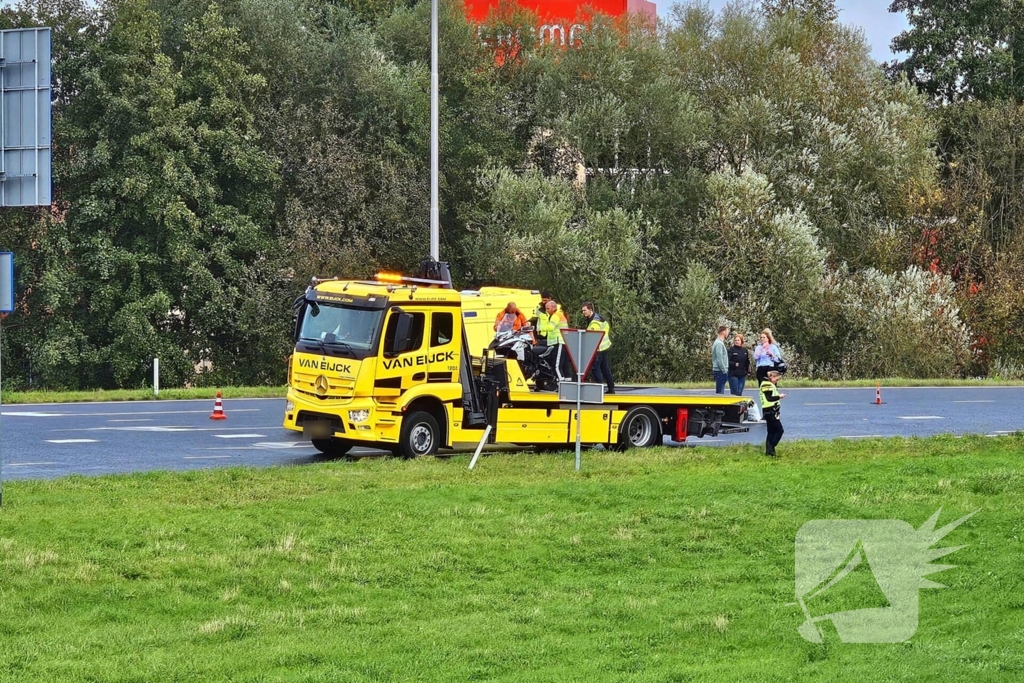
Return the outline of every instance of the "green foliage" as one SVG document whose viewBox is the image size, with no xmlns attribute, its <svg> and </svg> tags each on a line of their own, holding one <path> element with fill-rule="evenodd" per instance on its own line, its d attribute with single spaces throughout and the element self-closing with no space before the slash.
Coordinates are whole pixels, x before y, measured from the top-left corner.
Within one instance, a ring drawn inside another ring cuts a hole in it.
<svg viewBox="0 0 1024 683">
<path fill-rule="evenodd" d="M 761 329 L 775 320 L 794 330 L 804 327 L 802 316 L 805 307 L 822 288 L 826 253 L 819 247 L 815 229 L 802 211 L 792 211 L 779 204 L 770 185 L 764 176 L 748 171 L 738 175 L 731 173 L 715 173 L 709 177 L 709 196 L 706 221 L 708 234 L 714 235 L 711 245 L 704 253 L 707 265 L 716 267 L 719 282 L 727 284 L 728 311 L 732 319 L 745 322 L 744 329 Z"/>
<path fill-rule="evenodd" d="M 510 284 L 551 290 L 572 321 L 579 318 L 579 304 L 585 300 L 593 301 L 613 327 L 613 357 L 621 372 L 634 377 L 651 377 L 649 353 L 654 349 L 656 324 L 651 315 L 650 273 L 654 259 L 652 253 L 659 236 L 659 226 L 639 212 L 628 212 L 620 208 L 599 210 L 587 204 L 584 195 L 569 180 L 544 176 L 536 169 L 518 175 L 506 169 L 491 169 L 481 176 L 486 198 L 466 240 L 467 272 L 474 282 Z"/>
<path fill-rule="evenodd" d="M 159 17 L 141 0 L 120 0 L 102 5 L 88 52 L 61 55 L 78 81 L 65 87 L 75 90 L 58 109 L 55 124 L 58 147 L 56 180 L 61 214 L 49 224 L 46 245 L 63 247 L 66 267 L 49 269 L 38 283 L 47 308 L 60 323 L 47 325 L 45 346 L 33 354 L 32 367 L 47 387 L 142 386 L 147 380 L 152 357 L 161 357 L 167 385 L 192 381 L 195 366 L 212 362 L 218 380 L 257 382 L 280 378 L 287 347 L 279 341 L 252 344 L 251 338 L 283 340 L 286 328 L 268 310 L 288 310 L 278 282 L 280 250 L 271 230 L 277 172 L 275 160 L 259 147 L 255 121 L 256 98 L 266 83 L 238 61 L 247 49 L 213 4 L 184 30 L 183 57 L 179 66 L 161 50 Z"/>
<path fill-rule="evenodd" d="M 910 28 L 894 38 L 892 45 L 894 51 L 909 54 L 905 59 L 896 60 L 887 67 L 892 75 L 905 77 L 937 102 L 952 103 L 970 100 L 1012 99 L 1018 102 L 1024 100 L 1024 4 L 1017 0 L 984 0 L 980 2 L 962 3 L 945 0 L 893 0 L 889 12 L 905 12 Z"/>
<path fill-rule="evenodd" d="M 761 3 L 764 13 L 769 17 L 775 17 L 782 16 L 788 13 L 792 13 L 802 20 L 823 28 L 834 24 L 840 16 L 833 0 L 765 0 Z"/>
<path fill-rule="evenodd" d="M 678 5 L 656 30 L 637 22 L 595 17 L 579 45 L 568 50 L 523 40 L 515 54 L 496 60 L 456 2 L 441 2 L 441 249 L 460 285 L 501 284 L 549 288 L 574 316 L 581 300 L 595 300 L 614 326 L 613 364 L 622 380 L 705 379 L 711 338 L 719 321 L 751 334 L 768 325 L 777 331 L 796 372 L 827 377 L 974 373 L 1017 352 L 1021 303 L 1006 292 L 1021 255 L 1020 107 L 1001 100 L 930 114 L 913 78 L 892 83 L 870 58 L 861 33 L 838 23 L 830 0 L 769 0 L 760 9 L 734 4 L 717 14 L 699 4 Z M 16 388 L 142 387 L 148 380 L 151 358 L 160 356 L 165 385 L 280 384 L 289 347 L 290 302 L 312 275 L 363 276 L 373 268 L 411 269 L 424 257 L 428 241 L 429 2 L 310 0 L 104 0 L 41 0 L 0 12 L 4 26 L 47 25 L 54 27 L 54 208 L 0 214 L 0 241 L 18 254 L 18 311 L 4 321 L 4 378 Z M 993 32 L 993 64 L 964 72 L 973 98 L 988 81 L 1004 90 L 1014 43 Z M 895 310 L 865 305 L 873 296 L 934 312 L 905 330 L 888 328 Z M 504 5 L 484 36 L 535 24 L 536 16 Z M 979 35 L 1016 10 L 1010 5 L 948 35 Z M 926 334 L 942 335 L 945 350 L 930 350 L 920 340 Z M 893 339 L 907 350 L 875 352 L 877 339 Z M 927 11 L 953 18 L 959 11 L 932 4 Z"/>
<path fill-rule="evenodd" d="M 906 272 L 890 275 L 873 270 L 868 270 L 844 280 L 831 283 L 835 295 L 840 299 L 843 319 L 853 333 L 840 351 L 840 362 L 845 376 L 885 377 L 895 372 L 905 373 L 909 377 L 929 377 L 947 374 L 962 374 L 972 363 L 971 337 L 961 318 L 954 294 L 954 285 L 948 277 L 911 267 Z"/>
<path fill-rule="evenodd" d="M 1022 348 L 1016 333 L 1021 308 L 1011 293 L 1020 287 L 1009 284 L 1014 262 L 1022 258 L 1019 236 L 1024 225 L 1024 173 L 1016 160 L 1024 153 L 1022 126 L 1024 91 L 1024 4 L 1017 0 L 994 0 L 966 5 L 928 0 L 895 0 L 890 11 L 906 11 L 911 28 L 894 39 L 893 47 L 909 54 L 887 67 L 892 78 L 906 78 L 936 103 L 934 117 L 939 129 L 939 148 L 944 182 L 941 195 L 924 198 L 925 227 L 920 251 L 927 266 L 949 273 L 960 283 L 959 297 L 976 333 L 981 362 L 1006 369 L 1014 366 Z"/>
</svg>

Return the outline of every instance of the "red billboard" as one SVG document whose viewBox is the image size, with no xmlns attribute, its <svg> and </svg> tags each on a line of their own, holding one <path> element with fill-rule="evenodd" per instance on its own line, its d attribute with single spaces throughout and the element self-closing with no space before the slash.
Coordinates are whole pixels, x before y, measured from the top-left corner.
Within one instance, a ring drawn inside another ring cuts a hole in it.
<svg viewBox="0 0 1024 683">
<path fill-rule="evenodd" d="M 588 10 L 616 17 L 629 13 L 636 14 L 656 20 L 656 5 L 646 0 L 591 0 L 587 1 L 571 0 L 516 0 L 515 4 L 523 9 L 533 12 L 543 21 L 552 20 L 573 21 L 581 14 L 589 14 Z M 491 11 L 498 8 L 500 0 L 466 0 L 467 18 L 479 23 L 485 22 Z"/>
<path fill-rule="evenodd" d="M 571 46 L 577 44 L 586 28 L 584 23 L 589 15 L 599 13 L 614 17 L 620 17 L 628 14 L 637 15 L 649 21 L 652 26 L 657 22 L 656 4 L 647 0 L 514 0 L 514 5 L 537 15 L 539 25 L 535 29 L 538 43 Z M 466 15 L 472 21 L 482 25 L 501 5 L 509 6 L 501 0 L 466 0 Z"/>
</svg>

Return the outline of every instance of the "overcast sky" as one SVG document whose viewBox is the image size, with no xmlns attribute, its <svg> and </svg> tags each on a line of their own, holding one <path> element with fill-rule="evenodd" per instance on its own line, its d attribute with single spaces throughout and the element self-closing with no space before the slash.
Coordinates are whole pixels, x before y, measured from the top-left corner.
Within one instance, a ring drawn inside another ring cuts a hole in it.
<svg viewBox="0 0 1024 683">
<path fill-rule="evenodd" d="M 904 14 L 891 14 L 887 11 L 892 0 L 835 0 L 840 12 L 839 19 L 841 23 L 856 26 L 863 29 L 867 42 L 871 46 L 873 57 L 878 61 L 890 60 L 892 56 L 889 46 L 893 38 L 908 27 Z M 657 4 L 659 14 L 666 14 L 676 0 L 651 0 Z M 728 4 L 728 0 L 707 0 L 712 9 L 719 10 Z"/>
<path fill-rule="evenodd" d="M 868 42 L 872 49 L 872 55 L 879 61 L 890 60 L 893 55 L 889 46 L 894 37 L 909 27 L 904 13 L 888 14 L 889 0 L 838 0 L 837 5 L 840 10 L 840 21 L 845 24 L 855 25 L 863 29 Z"/>
</svg>

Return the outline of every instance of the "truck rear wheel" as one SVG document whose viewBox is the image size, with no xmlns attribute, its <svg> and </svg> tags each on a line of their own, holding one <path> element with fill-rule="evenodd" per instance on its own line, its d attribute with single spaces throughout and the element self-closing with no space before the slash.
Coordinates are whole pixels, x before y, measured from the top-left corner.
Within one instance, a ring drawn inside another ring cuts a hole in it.
<svg viewBox="0 0 1024 683">
<path fill-rule="evenodd" d="M 332 438 L 326 439 L 311 439 L 312 445 L 322 454 L 329 457 L 345 457 L 354 445 L 351 443 L 340 439 Z"/>
<path fill-rule="evenodd" d="M 630 448 L 650 447 L 661 443 L 660 419 L 654 410 L 645 406 L 640 406 L 629 411 L 620 425 L 618 442 L 615 446 L 616 450 L 624 451 Z"/>
<path fill-rule="evenodd" d="M 421 410 L 404 417 L 399 442 L 394 452 L 397 456 L 408 459 L 435 454 L 439 446 L 440 431 L 434 416 Z"/>
</svg>

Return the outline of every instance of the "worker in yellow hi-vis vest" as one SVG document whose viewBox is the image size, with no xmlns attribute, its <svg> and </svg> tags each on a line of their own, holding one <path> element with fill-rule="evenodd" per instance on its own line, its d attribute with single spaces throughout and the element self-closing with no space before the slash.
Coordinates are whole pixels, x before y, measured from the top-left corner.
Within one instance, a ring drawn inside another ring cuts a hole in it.
<svg viewBox="0 0 1024 683">
<path fill-rule="evenodd" d="M 557 346 L 555 365 L 556 372 L 560 381 L 569 379 L 571 374 L 571 367 L 568 354 L 564 352 L 564 341 L 561 331 L 568 328 L 568 322 L 565 316 L 554 299 L 549 299 L 545 305 L 545 313 L 538 318 L 538 336 L 546 340 L 546 346 Z"/>
<path fill-rule="evenodd" d="M 596 310 L 593 302 L 584 302 L 581 307 L 587 330 L 603 331 L 605 333 L 591 368 L 591 374 L 594 380 L 599 383 L 606 383 L 608 394 L 615 394 L 614 380 L 610 368 L 608 353 L 611 346 L 610 333 L 610 325 Z"/>
<path fill-rule="evenodd" d="M 778 392 L 777 383 L 781 375 L 778 371 L 770 370 L 760 385 L 760 400 L 767 428 L 766 447 L 766 456 L 777 457 L 775 450 L 784 433 L 780 415 L 780 401 L 787 395 Z"/>
</svg>

